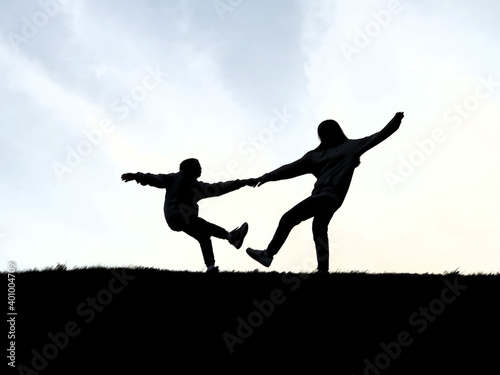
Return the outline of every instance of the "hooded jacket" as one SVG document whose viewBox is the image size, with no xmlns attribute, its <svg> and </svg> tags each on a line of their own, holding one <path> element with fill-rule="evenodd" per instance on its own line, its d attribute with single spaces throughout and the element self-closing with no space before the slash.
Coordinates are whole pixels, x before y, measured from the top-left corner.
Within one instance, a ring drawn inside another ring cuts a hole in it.
<svg viewBox="0 0 500 375">
<path fill-rule="evenodd" d="M 187 176 L 183 171 L 175 173 L 165 174 L 137 173 L 136 180 L 143 185 L 148 185 L 166 189 L 164 205 L 164 213 L 166 221 L 170 226 L 170 219 L 175 215 L 181 214 L 186 220 L 192 215 L 198 216 L 199 212 L 198 201 L 205 198 L 214 197 L 222 195 L 233 191 L 245 186 L 243 181 L 238 180 L 214 183 L 208 183 L 202 182 Z"/>
</svg>

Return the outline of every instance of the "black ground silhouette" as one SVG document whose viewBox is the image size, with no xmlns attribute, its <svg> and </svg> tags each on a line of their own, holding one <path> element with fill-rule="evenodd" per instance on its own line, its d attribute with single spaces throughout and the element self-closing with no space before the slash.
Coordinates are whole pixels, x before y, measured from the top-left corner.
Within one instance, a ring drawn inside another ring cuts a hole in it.
<svg viewBox="0 0 500 375">
<path fill-rule="evenodd" d="M 69 374 L 174 373 L 204 371 L 239 373 L 280 371 L 280 373 L 321 372 L 336 374 L 456 374 L 498 369 L 499 336 L 500 330 L 499 275 L 461 275 L 457 273 L 436 275 L 341 273 L 319 274 L 263 273 L 239 273 L 225 272 L 218 274 L 175 272 L 141 268 L 90 269 L 34 271 L 16 273 L 15 368 L 9 366 L 5 355 L 3 367 L 17 374 Z"/>
</svg>

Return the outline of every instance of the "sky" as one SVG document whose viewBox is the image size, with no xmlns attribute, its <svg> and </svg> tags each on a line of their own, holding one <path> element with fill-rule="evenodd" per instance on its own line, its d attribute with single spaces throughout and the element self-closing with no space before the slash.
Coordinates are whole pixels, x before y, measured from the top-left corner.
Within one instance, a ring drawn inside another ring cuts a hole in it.
<svg viewBox="0 0 500 375">
<path fill-rule="evenodd" d="M 434 273 L 458 271 L 463 273 L 500 272 L 500 128 L 500 50 L 498 46 L 500 2 L 493 0 L 356 1 L 254 0 L 147 0 L 138 2 L 130 0 L 22 0 L 0 2 L 0 127 L 0 270 L 5 271 L 11 261 L 20 270 L 66 265 L 69 269 L 88 266 L 139 266 L 204 272 L 205 268 L 198 243 L 187 235 L 169 230 L 163 215 L 164 190 L 120 181 L 124 172 L 170 173 L 178 171 L 181 160 L 198 157 L 204 170 L 200 180 L 210 182 L 256 177 L 297 159 L 318 145 L 316 128 L 323 119 L 336 119 L 350 139 L 362 138 L 381 130 L 399 110 L 406 114 L 397 133 L 362 156 L 343 206 L 336 212 L 329 226 L 331 271 Z M 255 188 L 245 187 L 228 195 L 200 201 L 200 217 L 231 230 L 247 221 L 250 229 L 242 249 L 236 250 L 224 240 L 212 239 L 216 263 L 222 271 L 313 271 L 316 266 L 310 219 L 295 228 L 268 270 L 246 256 L 245 247 L 265 249 L 282 214 L 311 194 L 315 179 L 308 175 Z"/>
</svg>

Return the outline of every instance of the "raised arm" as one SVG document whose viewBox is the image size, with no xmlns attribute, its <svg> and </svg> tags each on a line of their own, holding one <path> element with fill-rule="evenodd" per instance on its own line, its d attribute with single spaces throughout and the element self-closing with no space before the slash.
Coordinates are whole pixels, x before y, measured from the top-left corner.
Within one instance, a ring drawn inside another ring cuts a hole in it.
<svg viewBox="0 0 500 375">
<path fill-rule="evenodd" d="M 370 136 L 363 138 L 359 140 L 359 155 L 361 155 L 367 151 L 374 147 L 386 139 L 390 136 L 397 131 L 404 116 L 404 112 L 397 112 L 387 125 L 380 131 Z"/>
<path fill-rule="evenodd" d="M 138 172 L 136 173 L 126 173 L 121 176 L 122 180 L 126 182 L 134 180 L 142 185 L 148 185 L 159 188 L 166 188 L 170 175 L 163 174 L 159 174 L 143 173 Z"/>
</svg>

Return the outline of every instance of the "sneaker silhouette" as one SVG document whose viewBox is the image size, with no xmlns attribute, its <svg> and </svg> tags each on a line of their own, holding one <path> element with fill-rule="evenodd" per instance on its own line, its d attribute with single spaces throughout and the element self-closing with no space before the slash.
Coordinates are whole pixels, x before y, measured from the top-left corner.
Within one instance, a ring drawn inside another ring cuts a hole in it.
<svg viewBox="0 0 500 375">
<path fill-rule="evenodd" d="M 239 227 L 235 229 L 229 233 L 229 240 L 230 244 L 234 246 L 237 249 L 241 248 L 242 245 L 245 237 L 248 231 L 248 224 L 245 222 Z"/>
<path fill-rule="evenodd" d="M 270 256 L 265 250 L 256 250 L 249 248 L 247 248 L 246 253 L 252 258 L 261 264 L 266 267 L 269 267 L 272 262 L 274 256 Z"/>
<path fill-rule="evenodd" d="M 216 266 L 209 266 L 207 269 L 206 273 L 210 274 L 214 274 L 219 273 L 219 268 Z"/>
</svg>

